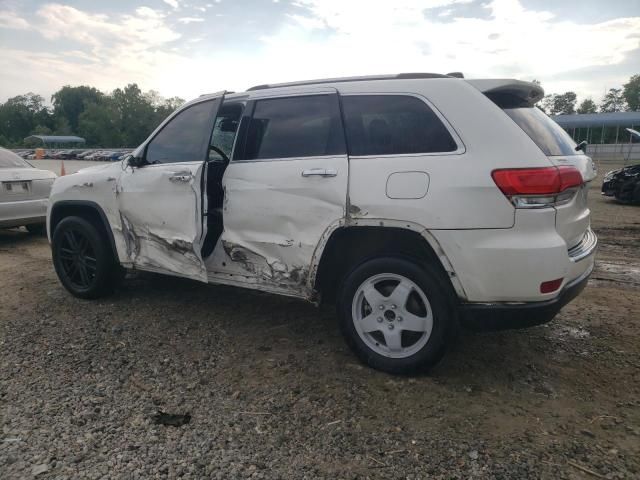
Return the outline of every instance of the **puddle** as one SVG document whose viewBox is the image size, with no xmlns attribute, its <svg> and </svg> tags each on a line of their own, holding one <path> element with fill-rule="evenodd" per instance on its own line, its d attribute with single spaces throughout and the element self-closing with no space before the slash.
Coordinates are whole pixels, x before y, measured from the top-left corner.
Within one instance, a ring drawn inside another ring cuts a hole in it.
<svg viewBox="0 0 640 480">
<path fill-rule="evenodd" d="M 631 264 L 623 264 L 601 261 L 597 261 L 594 275 L 595 279 L 603 280 L 607 280 L 624 283 L 640 284 L 640 266 Z"/>
</svg>

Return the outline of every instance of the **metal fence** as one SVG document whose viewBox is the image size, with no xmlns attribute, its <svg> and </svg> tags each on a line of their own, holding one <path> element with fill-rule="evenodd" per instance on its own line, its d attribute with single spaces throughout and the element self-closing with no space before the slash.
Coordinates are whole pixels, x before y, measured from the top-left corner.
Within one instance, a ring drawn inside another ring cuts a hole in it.
<svg viewBox="0 0 640 480">
<path fill-rule="evenodd" d="M 640 163 L 640 143 L 628 143 L 626 144 L 589 144 L 587 148 L 587 153 L 591 158 L 600 162 L 610 162 L 621 163 L 625 165 Z"/>
</svg>

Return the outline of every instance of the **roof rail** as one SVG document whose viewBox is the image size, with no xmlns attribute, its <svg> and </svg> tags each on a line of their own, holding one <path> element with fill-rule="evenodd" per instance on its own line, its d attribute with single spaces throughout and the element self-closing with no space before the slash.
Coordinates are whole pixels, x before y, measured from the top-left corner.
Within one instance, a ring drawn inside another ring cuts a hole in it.
<svg viewBox="0 0 640 480">
<path fill-rule="evenodd" d="M 398 74 L 384 75 L 360 76 L 322 79 L 273 84 L 264 84 L 251 87 L 246 91 L 251 91 L 290 86 L 303 86 L 330 83 L 336 83 L 360 81 L 381 80 L 406 79 L 422 79 L 445 78 L 451 78 L 451 75 L 445 75 L 433 73 L 402 73 Z"/>
</svg>

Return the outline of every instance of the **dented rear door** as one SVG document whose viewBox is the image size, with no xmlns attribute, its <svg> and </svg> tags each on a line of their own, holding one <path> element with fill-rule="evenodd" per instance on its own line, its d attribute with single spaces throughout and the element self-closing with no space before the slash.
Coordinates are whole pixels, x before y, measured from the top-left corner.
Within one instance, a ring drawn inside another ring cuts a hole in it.
<svg viewBox="0 0 640 480">
<path fill-rule="evenodd" d="M 230 279 L 243 278 L 244 283 L 253 284 L 259 289 L 297 296 L 307 297 L 311 292 L 308 282 L 310 267 L 315 250 L 323 235 L 344 220 L 348 179 L 348 163 L 336 89 L 316 88 L 283 94 L 267 91 L 252 95 L 242 120 L 232 160 L 225 173 L 223 181 L 225 191 L 224 232 L 218 246 L 215 264 L 211 266 L 212 274 L 234 275 Z"/>
<path fill-rule="evenodd" d="M 201 247 L 206 231 L 206 224 L 203 220 L 203 177 L 204 163 L 208 155 L 210 138 L 217 112 L 224 95 L 220 94 L 187 105 L 169 118 L 155 131 L 139 151 L 144 160 L 141 167 L 126 167 L 118 180 L 117 198 L 122 231 L 126 246 L 126 254 L 132 265 L 138 268 L 207 282 L 207 274 L 201 254 Z"/>
</svg>

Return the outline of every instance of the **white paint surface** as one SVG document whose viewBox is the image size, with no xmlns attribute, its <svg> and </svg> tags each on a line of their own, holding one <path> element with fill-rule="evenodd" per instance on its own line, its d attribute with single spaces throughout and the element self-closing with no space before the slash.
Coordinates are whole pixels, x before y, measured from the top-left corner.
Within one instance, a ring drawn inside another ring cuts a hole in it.
<svg viewBox="0 0 640 480">
<path fill-rule="evenodd" d="M 577 263 L 568 256 L 569 243 L 588 229 L 589 210 L 581 198 L 558 209 L 516 210 L 491 179 L 491 171 L 498 168 L 549 167 L 555 165 L 515 123 L 475 87 L 459 79 L 428 80 L 388 80 L 334 83 L 321 89 L 335 88 L 342 94 L 410 94 L 427 101 L 446 124 L 459 147 L 455 152 L 407 155 L 352 157 L 340 156 L 231 163 L 225 173 L 224 232 L 204 267 L 198 249 L 205 233 L 202 220 L 200 182 L 202 164 L 175 164 L 153 165 L 134 170 L 116 162 L 57 179 L 50 200 L 88 200 L 102 206 L 112 230 L 121 263 L 127 266 L 312 299 L 315 273 L 331 231 L 344 225 L 354 228 L 366 226 L 404 228 L 421 234 L 437 254 L 461 300 L 477 302 L 523 302 L 547 300 L 556 294 L 539 294 L 539 283 L 563 277 L 565 284 L 587 273 L 593 265 L 593 255 Z M 302 93 L 301 87 L 275 89 L 228 95 L 228 100 Z M 303 177 L 301 171 L 316 168 L 336 171 L 336 176 Z M 193 180 L 187 183 L 172 183 L 168 177 L 187 169 Z M 586 174 L 589 159 L 580 155 L 568 160 Z"/>
</svg>

